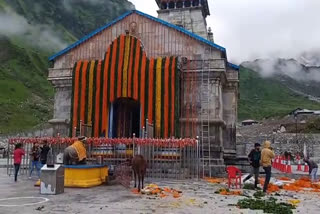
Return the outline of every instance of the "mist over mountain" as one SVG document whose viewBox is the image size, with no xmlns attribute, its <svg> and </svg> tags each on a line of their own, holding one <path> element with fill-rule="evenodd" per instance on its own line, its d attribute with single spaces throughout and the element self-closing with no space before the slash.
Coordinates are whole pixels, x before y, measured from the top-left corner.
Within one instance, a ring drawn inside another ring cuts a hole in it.
<svg viewBox="0 0 320 214">
<path fill-rule="evenodd" d="M 52 117 L 53 107 L 53 89 L 51 85 L 47 80 L 48 62 L 48 56 L 64 48 L 90 32 L 114 19 L 129 10 L 134 9 L 134 5 L 126 0 L 0 0 L 0 114 L 0 134 L 22 131 L 47 122 Z"/>
<path fill-rule="evenodd" d="M 318 110 L 320 109 L 320 67 L 307 65 L 303 64 L 297 60 L 293 59 L 286 59 L 277 58 L 273 59 L 259 59 L 252 61 L 243 62 L 241 65 L 240 74 L 240 89 L 239 112 L 239 119 L 248 119 L 248 118 L 261 120 L 261 119 L 273 117 L 282 117 L 284 116 L 296 108 L 302 108 Z M 315 63 L 317 58 L 318 57 L 313 57 Z"/>
</svg>

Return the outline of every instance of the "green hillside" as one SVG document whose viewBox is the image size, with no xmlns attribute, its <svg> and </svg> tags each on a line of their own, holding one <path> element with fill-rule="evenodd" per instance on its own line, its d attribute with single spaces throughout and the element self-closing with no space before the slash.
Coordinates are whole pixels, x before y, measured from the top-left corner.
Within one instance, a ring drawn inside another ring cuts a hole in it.
<svg viewBox="0 0 320 214">
<path fill-rule="evenodd" d="M 52 110 L 52 103 L 51 99 L 53 95 L 53 90 L 46 79 L 46 72 L 47 67 L 46 56 L 38 52 L 34 52 L 29 48 L 24 48 L 16 45 L 7 38 L 2 36 L 0 39 L 1 54 L 0 55 L 0 113 L 1 117 L 0 122 L 0 130 L 3 133 L 20 129 L 25 129 L 34 126 L 47 120 L 51 114 Z"/>
<path fill-rule="evenodd" d="M 0 130 L 0 134 L 16 132 L 28 129 L 45 122 L 52 118 L 53 106 L 53 99 L 54 91 L 50 84 L 47 80 L 48 56 L 80 38 L 89 32 L 105 24 L 126 11 L 135 8 L 132 4 L 126 0 L 110 0 L 110 1 L 98 0 L 93 1 L 83 0 L 0 0 L 0 30 Z"/>
<path fill-rule="evenodd" d="M 296 108 L 320 109 L 320 103 L 313 102 L 302 96 L 296 94 L 289 89 L 285 86 L 279 81 L 275 78 L 262 78 L 258 73 L 243 67 L 240 67 L 240 96 L 238 114 L 239 120 L 249 119 L 255 119 L 260 120 L 264 118 L 273 117 L 284 116 Z"/>
</svg>

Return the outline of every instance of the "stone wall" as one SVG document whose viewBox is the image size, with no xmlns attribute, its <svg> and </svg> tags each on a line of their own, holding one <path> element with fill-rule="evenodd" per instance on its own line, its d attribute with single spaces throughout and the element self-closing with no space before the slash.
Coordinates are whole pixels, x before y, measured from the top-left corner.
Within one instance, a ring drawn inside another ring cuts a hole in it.
<svg viewBox="0 0 320 214">
<path fill-rule="evenodd" d="M 207 28 L 207 24 L 205 19 L 203 15 L 202 8 L 200 7 L 197 7 L 193 8 L 181 8 L 178 10 L 174 9 L 170 10 L 162 10 L 158 11 L 158 18 L 179 26 L 183 27 L 189 31 L 194 33 L 206 39 L 208 38 Z"/>
<path fill-rule="evenodd" d="M 320 134 L 297 134 L 299 135 L 288 133 L 277 133 L 273 134 L 267 134 L 256 136 L 241 135 L 237 134 L 237 156 L 246 156 L 254 146 L 254 143 L 258 143 L 263 144 L 264 141 L 268 140 L 272 142 L 272 146 L 277 154 L 287 151 L 291 151 L 294 155 L 297 152 L 303 152 L 304 143 L 306 144 L 307 148 L 308 155 L 314 159 L 318 161 L 320 160 Z"/>
</svg>

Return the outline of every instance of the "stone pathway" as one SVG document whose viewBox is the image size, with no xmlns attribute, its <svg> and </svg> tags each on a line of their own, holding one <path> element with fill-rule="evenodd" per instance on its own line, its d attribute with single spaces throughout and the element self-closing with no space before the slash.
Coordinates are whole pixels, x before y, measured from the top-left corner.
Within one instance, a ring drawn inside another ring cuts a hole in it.
<svg viewBox="0 0 320 214">
<path fill-rule="evenodd" d="M 186 214 L 190 213 L 195 214 L 199 213 L 232 214 L 263 213 L 259 211 L 241 210 L 234 206 L 227 206 L 231 204 L 236 204 L 238 200 L 246 197 L 242 196 L 224 196 L 213 193 L 222 186 L 221 185 L 208 183 L 203 181 L 182 181 L 178 182 L 170 181 L 151 182 L 157 184 L 161 187 L 168 186 L 182 191 L 182 197 L 177 199 L 171 196 L 164 198 L 156 198 L 152 196 L 142 195 L 135 195 L 129 190 L 119 185 L 101 186 L 88 189 L 74 189 L 66 188 L 64 194 L 53 196 L 39 195 L 39 188 L 33 186 L 35 180 L 28 180 L 24 178 L 20 178 L 18 182 L 14 183 L 12 177 L 7 177 L 5 169 L 0 169 L 0 213 L 13 214 L 41 213 L 48 214 L 64 213 L 81 214 L 96 213 L 94 214 L 117 213 L 132 213 L 137 214 L 144 213 L 169 213 Z M 295 213 L 308 213 L 312 214 L 320 213 L 319 195 L 314 195 L 298 194 L 294 196 L 302 201 Z M 290 193 L 285 196 L 278 197 L 279 200 L 286 201 L 293 198 L 294 194 Z M 253 191 L 246 190 L 246 194 L 252 195 Z M 17 199 L 7 200 L 13 197 L 18 197 Z M 32 198 L 22 198 L 24 197 L 34 197 Z"/>
</svg>

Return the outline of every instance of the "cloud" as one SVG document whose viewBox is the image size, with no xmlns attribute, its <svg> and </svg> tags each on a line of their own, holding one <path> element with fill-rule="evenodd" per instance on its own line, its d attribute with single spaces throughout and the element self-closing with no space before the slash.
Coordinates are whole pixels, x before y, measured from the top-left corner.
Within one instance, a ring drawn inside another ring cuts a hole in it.
<svg viewBox="0 0 320 214">
<path fill-rule="evenodd" d="M 72 11 L 73 6 L 74 4 L 78 4 L 79 2 L 84 3 L 88 3 L 94 5 L 111 4 L 115 3 L 114 2 L 110 0 L 63 0 L 63 5 L 67 11 Z M 133 5 L 132 4 L 132 9 L 136 8 Z"/>
<path fill-rule="evenodd" d="M 320 7 L 320 1 L 316 0 L 300 1 L 302 0 L 262 0 L 258 1 L 254 0 L 221 0 L 211 1 L 209 0 L 213 16 L 209 20 L 209 24 L 213 25 L 216 37 L 216 41 L 223 44 L 228 50 L 228 55 L 237 60 L 237 61 L 250 60 L 257 58 L 277 57 L 290 58 L 299 58 L 302 53 L 316 49 L 320 50 L 320 28 L 315 26 L 315 21 L 320 19 L 320 15 L 318 11 Z"/>
<path fill-rule="evenodd" d="M 66 47 L 67 43 L 61 40 L 58 34 L 53 31 L 50 26 L 46 25 L 32 25 L 23 17 L 8 9 L 4 10 L 6 11 L 0 13 L 0 35 L 11 36 L 23 36 L 24 40 L 30 44 L 36 47 L 40 47 L 49 50 L 58 50 Z"/>
<path fill-rule="evenodd" d="M 239 63 L 248 60 L 253 60 L 257 58 L 267 58 L 274 56 L 285 58 L 299 58 L 302 53 L 314 50 L 320 51 L 320 29 L 317 25 L 318 20 L 320 20 L 320 15 L 319 11 L 320 5 L 320 0 L 222 0 L 208 0 L 210 8 L 211 14 L 207 19 L 208 26 L 212 27 L 216 43 L 226 48 L 228 53 L 229 60 Z M 154 0 L 131 0 L 136 6 L 136 8 L 154 16 L 158 16 L 156 12 L 158 8 Z"/>
<path fill-rule="evenodd" d="M 260 73 L 262 77 L 271 77 L 277 75 L 285 75 L 290 77 L 298 81 L 315 81 L 320 82 L 320 67 L 307 67 L 301 64 L 297 61 L 293 59 L 288 60 L 286 59 L 277 59 L 273 58 L 275 59 L 270 59 L 256 60 L 253 62 L 245 62 L 242 64 L 243 66 L 251 69 L 256 71 Z"/>
<path fill-rule="evenodd" d="M 72 11 L 73 5 L 74 4 L 76 4 L 80 2 L 89 3 L 94 5 L 99 4 L 105 4 L 107 3 L 103 0 L 63 0 L 63 5 L 67 11 Z"/>
</svg>

